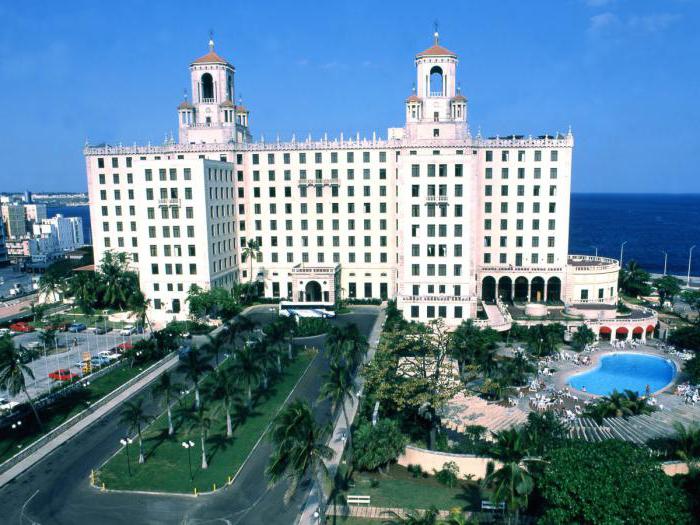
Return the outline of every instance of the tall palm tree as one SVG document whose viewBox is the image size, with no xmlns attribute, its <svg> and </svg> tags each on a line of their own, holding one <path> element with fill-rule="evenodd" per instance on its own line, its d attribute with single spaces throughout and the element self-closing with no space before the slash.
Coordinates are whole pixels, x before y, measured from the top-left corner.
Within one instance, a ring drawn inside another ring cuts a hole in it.
<svg viewBox="0 0 700 525">
<path fill-rule="evenodd" d="M 197 347 L 192 347 L 190 351 L 186 355 L 185 360 L 181 363 L 179 368 L 183 371 L 186 377 L 192 382 L 195 393 L 195 407 L 200 408 L 200 389 L 199 382 L 203 375 L 212 369 L 211 365 L 208 364 L 204 358 L 199 352 Z"/>
<path fill-rule="evenodd" d="M 219 401 L 225 413 L 227 430 L 225 435 L 229 438 L 232 437 L 233 430 L 231 414 L 233 406 L 240 398 L 241 390 L 232 369 L 215 369 L 211 374 L 206 393 L 207 397 L 213 401 Z"/>
<path fill-rule="evenodd" d="M 52 271 L 47 271 L 40 277 L 39 284 L 39 288 L 40 294 L 44 296 L 44 302 L 53 302 L 60 301 L 66 285 L 65 278 Z"/>
<path fill-rule="evenodd" d="M 527 506 L 528 497 L 534 487 L 534 481 L 526 465 L 526 459 L 528 454 L 526 438 L 523 432 L 514 428 L 491 434 L 495 440 L 487 450 L 487 455 L 494 460 L 487 463 L 487 472 L 483 482 L 485 486 L 492 488 L 493 492 L 492 497 L 493 501 L 497 503 L 504 502 L 509 516 L 514 519 L 514 523 L 518 523 L 520 509 Z M 494 461 L 500 462 L 501 467 L 496 470 Z"/>
<path fill-rule="evenodd" d="M 354 383 L 352 374 L 347 368 L 336 363 L 331 363 L 329 371 L 324 377 L 325 380 L 321 387 L 319 398 L 325 400 L 330 400 L 333 412 L 337 411 L 338 407 L 341 409 L 344 419 L 348 441 L 348 448 L 352 450 L 351 437 L 352 433 L 350 428 L 350 424 L 345 405 L 346 399 L 352 399 L 354 392 Z"/>
<path fill-rule="evenodd" d="M 41 343 L 44 348 L 50 348 L 55 346 L 57 339 L 56 330 L 51 328 L 45 328 L 44 330 L 40 331 L 38 336 Z"/>
<path fill-rule="evenodd" d="M 279 374 L 281 371 L 281 358 L 276 347 L 271 346 L 262 342 L 254 346 L 254 351 L 258 356 L 259 362 L 261 369 L 262 385 L 264 390 L 268 389 L 270 377 L 276 369 Z"/>
<path fill-rule="evenodd" d="M 310 405 L 302 400 L 295 400 L 282 409 L 274 419 L 270 433 L 270 438 L 274 447 L 265 472 L 273 485 L 284 479 L 289 480 L 289 486 L 285 494 L 285 502 L 289 501 L 300 483 L 310 474 L 314 476 L 319 490 L 319 511 L 321 522 L 325 521 L 326 500 L 324 490 L 324 484 L 328 478 L 328 473 L 324 460 L 329 460 L 333 455 L 333 451 L 325 443 L 325 433 L 315 420 Z"/>
<path fill-rule="evenodd" d="M 336 362 L 343 362 L 353 370 L 359 365 L 367 351 L 368 347 L 367 341 L 360 333 L 356 324 L 350 324 L 345 326 L 332 326 L 326 338 L 325 344 L 330 360 Z"/>
<path fill-rule="evenodd" d="M 128 299 L 128 308 L 132 311 L 131 315 L 137 318 L 139 324 L 143 327 L 148 326 L 149 332 L 153 333 L 150 321 L 148 317 L 148 311 L 150 302 L 141 291 L 137 289 L 131 293 Z"/>
<path fill-rule="evenodd" d="M 246 385 L 248 402 L 249 406 L 252 404 L 252 390 L 262 376 L 262 369 L 259 358 L 254 349 L 254 346 L 248 345 L 238 352 L 234 366 L 235 372 L 240 381 Z"/>
<path fill-rule="evenodd" d="M 229 347 L 228 338 L 226 333 L 222 332 L 215 336 L 208 334 L 206 336 L 208 341 L 199 349 L 204 351 L 207 354 L 215 357 L 215 365 L 218 366 L 220 353 Z"/>
<path fill-rule="evenodd" d="M 700 455 L 700 425 L 697 424 L 686 426 L 679 422 L 675 422 L 674 427 L 676 434 L 674 438 L 675 444 L 675 453 L 679 458 L 688 463 L 694 462 Z"/>
<path fill-rule="evenodd" d="M 199 431 L 201 450 L 201 469 L 208 469 L 208 464 L 206 450 L 206 440 L 212 421 L 207 410 L 202 406 L 188 412 L 187 417 L 189 424 L 189 431 Z"/>
<path fill-rule="evenodd" d="M 92 310 L 96 300 L 96 295 L 98 280 L 94 273 L 84 271 L 77 272 L 70 278 L 68 288 L 70 295 L 74 298 L 75 302 L 84 314 L 89 314 Z"/>
<path fill-rule="evenodd" d="M 257 258 L 261 253 L 260 247 L 258 242 L 254 239 L 248 239 L 246 244 L 242 252 L 243 257 L 249 262 L 249 282 L 252 283 L 253 281 L 253 272 L 252 268 L 253 264 L 253 257 Z"/>
<path fill-rule="evenodd" d="M 34 379 L 33 370 L 21 362 L 19 353 L 10 336 L 7 335 L 0 338 L 0 387 L 8 392 L 9 395 L 15 396 L 22 392 L 25 396 L 33 412 L 36 421 L 40 430 L 43 430 L 43 426 L 37 410 L 32 399 L 27 390 L 25 376 Z"/>
<path fill-rule="evenodd" d="M 174 435 L 174 430 L 171 402 L 173 398 L 178 399 L 183 386 L 178 383 L 174 382 L 173 375 L 169 372 L 164 372 L 159 378 L 153 389 L 153 393 L 156 395 L 161 395 L 167 411 L 168 423 L 168 435 Z"/>
<path fill-rule="evenodd" d="M 281 347 L 286 342 L 287 334 L 287 330 L 283 323 L 276 321 L 267 326 L 265 329 L 265 342 L 268 347 L 275 349 L 278 362 L 278 372 L 282 373 L 281 352 Z M 287 357 L 291 360 L 291 355 Z"/>
<path fill-rule="evenodd" d="M 234 351 L 236 348 L 238 339 L 243 333 L 251 331 L 257 324 L 248 317 L 240 314 L 227 324 L 227 330 L 221 334 L 225 337 L 226 342 Z"/>
<path fill-rule="evenodd" d="M 393 511 L 388 511 L 385 513 L 389 518 L 382 521 L 383 525 L 438 525 L 438 510 L 433 505 L 430 509 L 423 511 L 419 511 L 415 510 L 407 512 L 405 516 L 403 516 Z"/>
<path fill-rule="evenodd" d="M 152 416 L 147 415 L 143 406 L 144 401 L 142 397 L 136 401 L 125 401 L 123 410 L 120 415 L 120 422 L 127 426 L 127 432 L 131 432 L 135 431 L 137 435 L 139 444 L 139 458 L 138 462 L 141 464 L 145 462 L 145 458 L 143 450 L 142 428 L 146 425 L 153 419 Z"/>
</svg>

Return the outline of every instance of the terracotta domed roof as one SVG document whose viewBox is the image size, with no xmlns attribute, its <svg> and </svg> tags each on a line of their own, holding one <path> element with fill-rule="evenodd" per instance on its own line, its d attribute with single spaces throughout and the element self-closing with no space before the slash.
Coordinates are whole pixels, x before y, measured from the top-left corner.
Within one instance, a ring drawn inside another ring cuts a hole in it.
<svg viewBox="0 0 700 525">
<path fill-rule="evenodd" d="M 411 94 L 406 100 L 406 102 L 417 102 L 421 100 L 419 97 L 414 94 Z"/>
<path fill-rule="evenodd" d="M 217 64 L 232 65 L 228 61 L 220 56 L 212 49 L 210 52 L 205 55 L 198 58 L 191 63 L 193 64 Z"/>
<path fill-rule="evenodd" d="M 466 97 L 460 93 L 458 93 L 451 99 L 454 100 L 459 100 L 461 101 L 466 100 Z"/>
<path fill-rule="evenodd" d="M 242 113 L 248 113 L 248 111 L 245 107 L 241 105 L 238 105 L 234 107 L 236 111 Z"/>
<path fill-rule="evenodd" d="M 228 99 L 226 100 L 219 105 L 222 107 L 234 107 L 234 105 L 232 101 Z"/>
<path fill-rule="evenodd" d="M 435 56 L 445 56 L 456 57 L 457 55 L 453 52 L 437 44 L 436 44 L 431 47 L 417 54 L 416 57 Z"/>
<path fill-rule="evenodd" d="M 183 100 L 178 106 L 178 109 L 193 109 L 193 106 L 187 100 Z"/>
</svg>

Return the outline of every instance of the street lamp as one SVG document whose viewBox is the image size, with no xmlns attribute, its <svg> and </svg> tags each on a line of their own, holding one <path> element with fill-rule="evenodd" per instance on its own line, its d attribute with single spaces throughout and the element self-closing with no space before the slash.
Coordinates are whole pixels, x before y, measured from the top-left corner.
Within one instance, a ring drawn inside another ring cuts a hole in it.
<svg viewBox="0 0 700 525">
<path fill-rule="evenodd" d="M 598 254 L 598 247 L 593 245 L 590 245 L 590 247 L 594 248 L 595 252 L 595 255 L 597 258 Z"/>
<path fill-rule="evenodd" d="M 664 255 L 664 266 L 663 275 L 666 276 L 667 270 L 667 256 L 668 256 L 667 252 L 662 250 L 661 253 L 665 254 Z"/>
<path fill-rule="evenodd" d="M 623 257 L 624 245 L 629 241 L 625 241 L 621 243 L 620 260 L 620 268 L 623 269 Z"/>
<path fill-rule="evenodd" d="M 129 446 L 133 441 L 131 438 L 127 437 L 120 439 L 120 443 L 124 446 L 125 446 L 127 459 L 128 472 L 130 477 L 132 476 L 130 461 Z"/>
<path fill-rule="evenodd" d="M 192 482 L 193 478 L 192 468 L 191 455 L 191 449 L 195 446 L 194 442 L 190 441 L 183 441 L 182 443 L 182 447 L 186 449 L 188 454 L 188 460 L 190 476 L 190 479 Z"/>
<path fill-rule="evenodd" d="M 692 254 L 693 250 L 696 246 L 697 245 L 693 245 L 690 249 L 689 254 L 688 270 L 687 279 L 687 286 L 690 287 L 690 276 L 691 268 Z"/>
<path fill-rule="evenodd" d="M 22 423 L 22 421 L 20 420 L 15 423 L 12 424 L 11 427 L 14 430 L 18 429 L 21 427 Z"/>
</svg>

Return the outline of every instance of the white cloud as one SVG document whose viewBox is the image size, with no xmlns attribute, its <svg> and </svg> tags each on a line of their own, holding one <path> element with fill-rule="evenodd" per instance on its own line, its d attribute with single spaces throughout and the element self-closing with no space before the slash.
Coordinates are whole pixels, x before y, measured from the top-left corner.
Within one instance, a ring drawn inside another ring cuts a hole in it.
<svg viewBox="0 0 700 525">
<path fill-rule="evenodd" d="M 584 3 L 589 7 L 594 7 L 592 8 L 601 7 L 610 4 L 615 0 L 584 0 Z"/>
<path fill-rule="evenodd" d="M 610 12 L 607 12 L 592 16 L 591 16 L 589 20 L 589 31 L 594 32 L 598 32 L 617 24 L 619 20 L 617 16 Z"/>
<path fill-rule="evenodd" d="M 648 33 L 657 33 L 665 30 L 681 18 L 679 14 L 660 13 L 642 16 L 634 16 L 629 19 L 628 24 L 631 29 L 637 30 Z"/>
</svg>

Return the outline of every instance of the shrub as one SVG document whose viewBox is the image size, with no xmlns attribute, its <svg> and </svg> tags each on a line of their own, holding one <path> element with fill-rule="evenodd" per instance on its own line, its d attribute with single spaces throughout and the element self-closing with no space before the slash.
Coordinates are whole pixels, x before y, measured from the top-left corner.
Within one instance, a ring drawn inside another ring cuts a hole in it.
<svg viewBox="0 0 700 525">
<path fill-rule="evenodd" d="M 401 434 L 398 424 L 392 420 L 379 420 L 375 426 L 367 422 L 360 425 L 353 433 L 353 461 L 357 469 L 372 471 L 382 468 L 394 461 L 405 449 L 407 438 Z"/>
<path fill-rule="evenodd" d="M 454 461 L 450 461 L 443 464 L 442 470 L 438 471 L 434 470 L 434 475 L 436 480 L 442 484 L 452 488 L 456 486 L 459 480 L 459 469 Z"/>
<path fill-rule="evenodd" d="M 299 321 L 294 329 L 294 337 L 307 337 L 314 336 L 326 333 L 330 328 L 330 324 L 327 319 L 319 318 L 299 318 Z"/>
<path fill-rule="evenodd" d="M 410 464 L 407 466 L 407 470 L 414 478 L 425 477 L 428 475 L 423 471 L 421 466 L 417 464 Z"/>
</svg>

